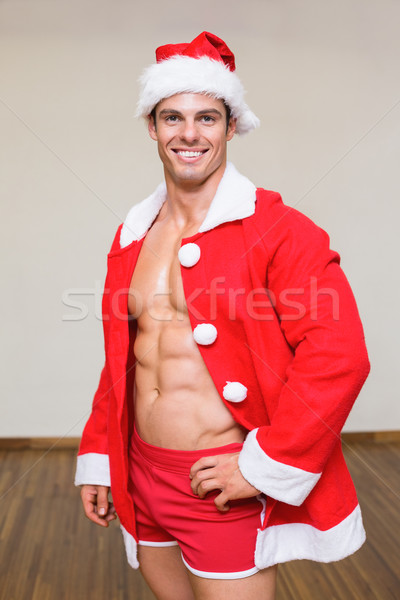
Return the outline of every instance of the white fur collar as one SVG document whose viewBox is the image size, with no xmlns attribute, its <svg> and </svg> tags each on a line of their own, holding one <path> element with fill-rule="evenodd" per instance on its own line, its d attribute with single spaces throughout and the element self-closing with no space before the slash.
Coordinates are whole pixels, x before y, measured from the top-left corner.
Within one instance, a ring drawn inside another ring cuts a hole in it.
<svg viewBox="0 0 400 600">
<path fill-rule="evenodd" d="M 252 182 L 237 171 L 233 164 L 228 162 L 223 176 L 204 220 L 199 228 L 199 232 L 204 232 L 212 229 L 220 224 L 244 218 L 254 214 L 256 197 L 256 188 Z M 134 241 L 140 240 L 146 233 L 154 221 L 167 197 L 166 182 L 158 186 L 154 193 L 134 206 L 129 212 L 121 230 L 120 243 L 121 248 L 125 247 Z"/>
</svg>

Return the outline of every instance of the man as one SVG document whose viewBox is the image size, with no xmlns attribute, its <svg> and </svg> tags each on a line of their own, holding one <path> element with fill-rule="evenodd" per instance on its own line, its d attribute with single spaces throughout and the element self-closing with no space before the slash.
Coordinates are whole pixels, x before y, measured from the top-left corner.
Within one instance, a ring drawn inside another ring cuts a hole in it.
<svg viewBox="0 0 400 600">
<path fill-rule="evenodd" d="M 355 301 L 326 233 L 301 214 L 283 204 L 278 193 L 257 189 L 227 161 L 227 143 L 235 133 L 247 133 L 259 123 L 243 100 L 243 89 L 236 75 L 233 54 L 220 38 L 204 32 L 189 44 L 167 45 L 156 50 L 157 63 L 145 71 L 139 105 L 164 166 L 165 182 L 149 198 L 134 206 L 117 232 L 109 257 L 103 304 L 106 361 L 79 451 L 76 484 L 82 486 L 81 494 L 86 516 L 103 527 L 119 515 L 130 565 L 139 567 L 159 600 L 274 598 L 277 563 L 304 558 L 326 562 L 340 559 L 359 549 L 365 538 L 357 497 L 341 453 L 340 430 L 370 369 Z M 111 486 L 113 505 L 107 498 Z"/>
</svg>

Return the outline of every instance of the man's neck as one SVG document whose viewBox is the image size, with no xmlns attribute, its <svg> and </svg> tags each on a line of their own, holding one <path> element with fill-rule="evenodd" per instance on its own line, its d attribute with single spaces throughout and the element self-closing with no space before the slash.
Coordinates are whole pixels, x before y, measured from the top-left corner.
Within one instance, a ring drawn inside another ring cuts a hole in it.
<svg viewBox="0 0 400 600">
<path fill-rule="evenodd" d="M 186 226 L 191 224 L 200 223 L 204 220 L 216 192 L 225 170 L 226 166 L 226 161 L 204 181 L 199 182 L 187 180 L 183 181 L 175 181 L 165 169 L 165 178 L 167 189 L 167 200 L 164 207 L 165 212 L 163 216 L 171 219 L 179 226 Z"/>
</svg>

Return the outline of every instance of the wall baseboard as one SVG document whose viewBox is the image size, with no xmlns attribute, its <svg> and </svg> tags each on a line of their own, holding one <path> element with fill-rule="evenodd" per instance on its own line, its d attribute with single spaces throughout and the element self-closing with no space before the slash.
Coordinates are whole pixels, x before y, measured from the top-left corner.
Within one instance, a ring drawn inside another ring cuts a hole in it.
<svg viewBox="0 0 400 600">
<path fill-rule="evenodd" d="M 0 438 L 0 450 L 77 450 L 80 442 L 80 438 L 74 437 L 66 437 L 62 438 L 52 437 L 11 438 Z M 354 432 L 346 432 L 342 433 L 342 438 L 345 443 L 366 442 L 383 443 L 400 442 L 400 429 L 393 431 Z"/>
<path fill-rule="evenodd" d="M 343 441 L 347 443 L 356 442 L 372 442 L 381 443 L 400 442 L 400 430 L 393 430 L 391 431 L 384 431 L 362 432 L 346 432 L 342 433 L 342 437 Z"/>
<path fill-rule="evenodd" d="M 57 437 L 34 437 L 30 438 L 0 438 L 0 450 L 58 450 L 64 450 L 68 449 L 77 450 L 80 442 L 80 438 L 74 437 L 57 438 Z"/>
</svg>

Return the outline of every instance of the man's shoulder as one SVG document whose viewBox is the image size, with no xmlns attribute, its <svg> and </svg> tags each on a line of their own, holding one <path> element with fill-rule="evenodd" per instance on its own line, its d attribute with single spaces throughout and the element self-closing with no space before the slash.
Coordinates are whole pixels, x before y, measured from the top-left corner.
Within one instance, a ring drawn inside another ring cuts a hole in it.
<svg viewBox="0 0 400 600">
<path fill-rule="evenodd" d="M 256 209 L 255 214 L 260 217 L 273 221 L 277 219 L 288 219 L 293 222 L 300 222 L 315 225 L 311 219 L 293 206 L 284 203 L 281 195 L 279 192 L 262 188 L 257 188 L 256 197 Z"/>
<path fill-rule="evenodd" d="M 275 191 L 262 188 L 257 188 L 256 198 L 257 198 L 255 211 L 248 223 L 257 230 L 265 245 L 272 245 L 279 244 L 290 239 L 297 244 L 306 244 L 320 241 L 327 238 L 328 234 L 311 219 L 293 206 L 287 205 L 283 201 L 280 193 Z"/>
<path fill-rule="evenodd" d="M 295 228 L 299 227 L 309 229 L 320 229 L 313 220 L 293 206 L 284 203 L 281 194 L 272 190 L 267 190 L 263 188 L 257 188 L 257 196 L 256 209 L 254 216 L 275 224 L 279 228 L 287 228 L 289 225 Z"/>
</svg>

